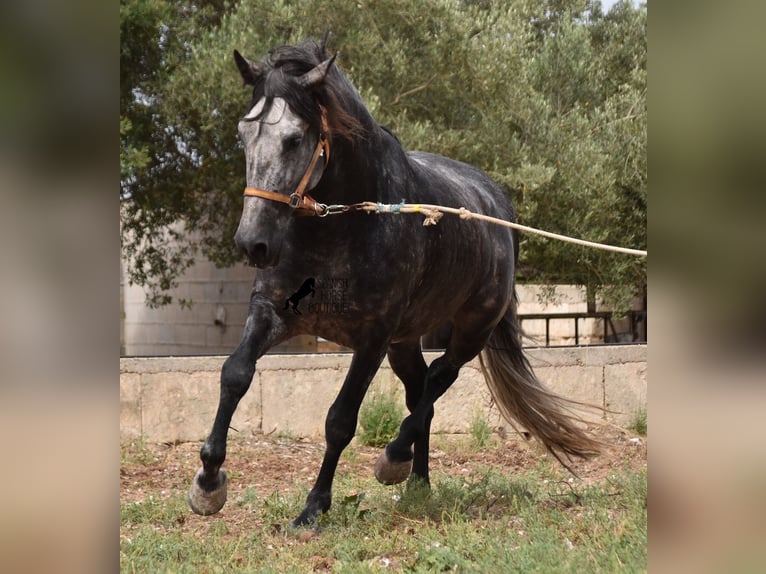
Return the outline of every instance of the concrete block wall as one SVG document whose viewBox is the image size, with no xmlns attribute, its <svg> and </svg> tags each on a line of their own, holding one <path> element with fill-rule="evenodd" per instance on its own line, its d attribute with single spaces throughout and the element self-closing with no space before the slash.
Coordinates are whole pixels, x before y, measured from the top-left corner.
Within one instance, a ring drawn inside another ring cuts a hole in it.
<svg viewBox="0 0 766 574">
<path fill-rule="evenodd" d="M 229 353 L 235 349 L 244 326 L 254 274 L 254 270 L 243 265 L 221 270 L 207 260 L 201 260 L 182 277 L 177 288 L 173 290 L 174 303 L 153 310 L 145 305 L 145 291 L 141 287 L 128 285 L 124 278 L 121 287 L 123 303 L 122 334 L 122 355 L 155 355 Z M 189 308 L 183 308 L 177 303 L 178 299 L 192 300 L 194 304 Z"/>
<path fill-rule="evenodd" d="M 167 357 L 123 358 L 120 362 L 120 432 L 123 439 L 141 436 L 153 441 L 199 441 L 208 434 L 217 408 L 220 372 L 225 356 Z M 240 403 L 231 425 L 239 434 L 287 433 L 293 436 L 319 438 L 323 437 L 325 414 L 335 398 L 349 367 L 351 354 L 266 355 L 259 361 L 250 389 Z M 532 349 L 526 353 L 539 378 L 552 390 L 567 397 L 605 407 L 608 411 L 580 411 L 582 418 L 595 422 L 608 422 L 621 426 L 630 424 L 639 410 L 647 407 L 646 345 Z M 475 416 L 481 416 L 494 428 L 510 433 L 515 432 L 501 417 L 492 403 L 478 363 L 474 361 L 463 368 L 457 381 L 437 403 L 432 433 L 468 433 Z M 385 360 L 371 386 L 367 399 L 375 393 L 394 393 L 404 405 L 402 386 Z M 426 353 L 426 361 L 430 363 L 439 353 Z"/>
</svg>

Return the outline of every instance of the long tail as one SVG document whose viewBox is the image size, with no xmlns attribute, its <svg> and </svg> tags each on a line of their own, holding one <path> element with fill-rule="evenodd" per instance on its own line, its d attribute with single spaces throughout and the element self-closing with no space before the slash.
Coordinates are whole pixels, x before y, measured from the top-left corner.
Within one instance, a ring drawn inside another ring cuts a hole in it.
<svg viewBox="0 0 766 574">
<path fill-rule="evenodd" d="M 521 331 L 516 312 L 516 293 L 506 314 L 493 332 L 479 358 L 483 373 L 493 399 L 508 422 L 516 428 L 515 422 L 522 425 L 532 436 L 536 437 L 557 460 L 572 473 L 571 468 L 561 459 L 560 454 L 584 458 L 598 454 L 604 444 L 589 436 L 581 426 L 582 420 L 571 412 L 571 407 L 584 406 L 598 409 L 599 407 L 564 398 L 544 388 L 535 375 L 521 348 Z"/>
</svg>

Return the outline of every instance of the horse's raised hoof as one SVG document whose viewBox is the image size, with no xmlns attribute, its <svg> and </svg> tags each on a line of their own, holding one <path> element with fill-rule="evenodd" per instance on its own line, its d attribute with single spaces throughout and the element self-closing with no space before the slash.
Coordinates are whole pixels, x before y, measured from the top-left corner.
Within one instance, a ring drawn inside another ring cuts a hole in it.
<svg viewBox="0 0 766 574">
<path fill-rule="evenodd" d="M 199 482 L 204 470 L 200 468 L 197 472 L 194 478 L 189 492 L 188 501 L 192 511 L 199 515 L 205 516 L 214 514 L 220 511 L 227 499 L 227 476 L 225 470 L 219 470 L 218 479 L 218 485 L 212 490 L 206 490 L 201 487 Z"/>
<path fill-rule="evenodd" d="M 383 484 L 388 485 L 398 484 L 405 481 L 410 475 L 412 468 L 412 460 L 408 460 L 403 462 L 393 462 L 388 459 L 385 449 L 379 457 L 375 465 L 375 476 L 378 481 Z"/>
</svg>

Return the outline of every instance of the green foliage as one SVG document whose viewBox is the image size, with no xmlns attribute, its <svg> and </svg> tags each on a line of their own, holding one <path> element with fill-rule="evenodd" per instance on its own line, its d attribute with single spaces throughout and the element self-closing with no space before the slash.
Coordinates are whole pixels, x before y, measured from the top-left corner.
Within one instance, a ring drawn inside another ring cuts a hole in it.
<svg viewBox="0 0 766 574">
<path fill-rule="evenodd" d="M 633 420 L 628 428 L 634 431 L 638 434 L 642 436 L 646 436 L 647 432 L 647 412 L 645 408 L 642 408 L 637 411 Z"/>
<path fill-rule="evenodd" d="M 385 393 L 372 393 L 365 401 L 360 408 L 358 437 L 362 444 L 377 447 L 384 447 L 397 436 L 404 412 L 401 402 L 393 394 Z"/>
<path fill-rule="evenodd" d="M 491 441 L 492 435 L 492 430 L 483 415 L 480 411 L 476 411 L 471 422 L 470 435 L 474 447 L 481 449 L 487 447 Z"/>
<path fill-rule="evenodd" d="M 353 525 L 357 521 L 364 518 L 372 511 L 368 508 L 362 508 L 362 504 L 366 498 L 366 494 L 362 492 L 347 495 L 335 503 L 337 507 L 333 517 L 334 522 L 347 526 Z M 322 519 L 327 515 L 323 515 L 320 519 L 320 526 L 322 523 Z"/>
<path fill-rule="evenodd" d="M 481 167 L 510 191 L 522 223 L 567 235 L 636 248 L 646 248 L 646 8 L 623 0 L 604 15 L 599 4 L 588 0 L 527 0 L 514 3 L 448 0 L 396 0 L 327 3 L 319 0 L 243 0 L 232 6 L 218 2 L 176 4 L 158 0 L 123 0 L 121 7 L 121 149 L 122 243 L 132 281 L 149 287 L 157 303 L 199 250 L 221 266 L 237 261 L 231 239 L 240 216 L 244 163 L 234 127 L 249 98 L 231 59 L 234 47 L 255 60 L 275 45 L 298 42 L 331 30 L 329 49 L 341 51 L 337 61 L 361 93 L 374 118 L 395 131 L 405 147 L 443 154 Z M 522 234 L 521 280 L 551 283 L 575 283 L 601 293 L 620 310 L 646 288 L 646 260 L 562 243 Z"/>
</svg>

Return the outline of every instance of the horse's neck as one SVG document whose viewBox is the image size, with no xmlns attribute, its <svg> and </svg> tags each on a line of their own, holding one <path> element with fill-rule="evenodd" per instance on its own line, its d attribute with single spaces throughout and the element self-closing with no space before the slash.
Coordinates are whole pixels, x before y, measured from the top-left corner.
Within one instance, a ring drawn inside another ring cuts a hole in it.
<svg viewBox="0 0 766 574">
<path fill-rule="evenodd" d="M 360 141 L 346 147 L 342 157 L 338 158 L 344 165 L 338 170 L 341 179 L 335 182 L 335 189 L 342 192 L 342 203 L 348 204 L 366 201 L 385 202 L 395 201 L 388 197 L 392 194 L 398 196 L 397 202 L 401 200 L 401 191 L 396 188 L 409 184 L 409 162 L 401 146 L 395 138 L 376 124 L 374 133 Z"/>
</svg>

